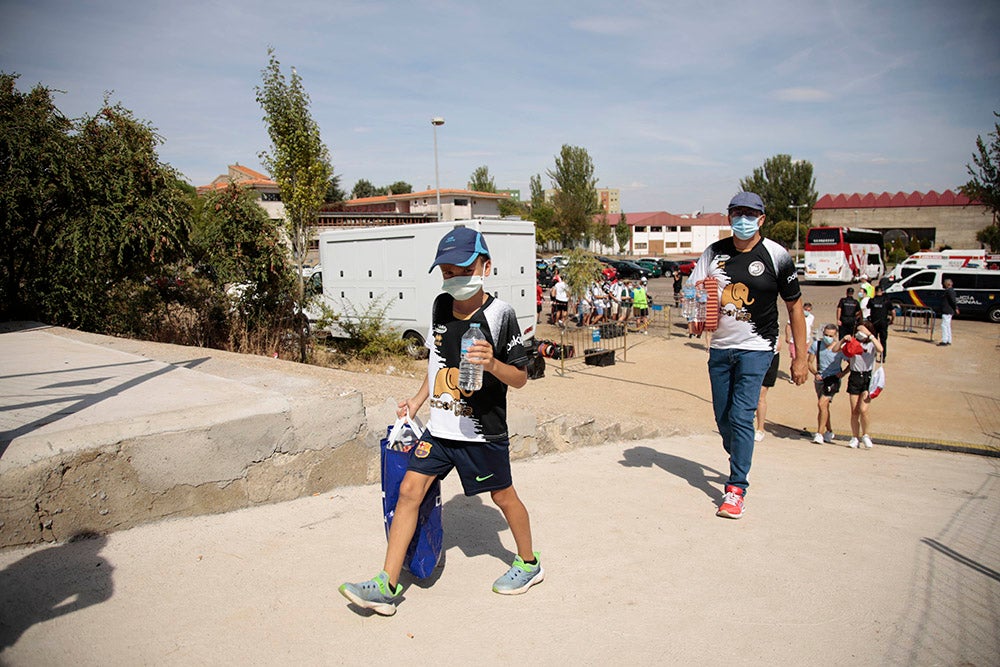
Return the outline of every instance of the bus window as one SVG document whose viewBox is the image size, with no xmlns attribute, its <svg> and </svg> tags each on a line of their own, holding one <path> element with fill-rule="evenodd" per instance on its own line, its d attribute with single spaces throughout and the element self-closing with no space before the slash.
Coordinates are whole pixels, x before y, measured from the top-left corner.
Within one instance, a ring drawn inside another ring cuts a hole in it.
<svg viewBox="0 0 1000 667">
<path fill-rule="evenodd" d="M 936 274 L 932 271 L 922 271 L 913 275 L 902 284 L 906 289 L 911 289 L 917 287 L 929 286 L 933 284 Z"/>
<path fill-rule="evenodd" d="M 841 243 L 841 232 L 840 228 L 814 228 L 808 230 L 807 243 L 815 245 L 829 245 L 834 246 Z"/>
<path fill-rule="evenodd" d="M 900 270 L 900 277 L 904 279 L 920 271 L 920 268 L 907 268 Z"/>
</svg>

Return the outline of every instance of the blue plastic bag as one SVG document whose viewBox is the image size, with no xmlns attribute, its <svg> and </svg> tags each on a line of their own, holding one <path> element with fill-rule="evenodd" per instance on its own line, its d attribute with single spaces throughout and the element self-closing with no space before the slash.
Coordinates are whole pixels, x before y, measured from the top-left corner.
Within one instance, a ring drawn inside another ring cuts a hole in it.
<svg viewBox="0 0 1000 667">
<path fill-rule="evenodd" d="M 416 577 L 422 579 L 430 576 L 440 560 L 443 546 L 443 530 L 440 479 L 435 479 L 428 490 L 419 509 L 416 529 L 404 559 L 404 567 Z M 409 458 L 422 430 L 418 423 L 401 419 L 387 429 L 387 437 L 380 442 L 382 493 L 385 529 L 388 536 L 399 495 L 399 488 L 407 469 Z"/>
</svg>

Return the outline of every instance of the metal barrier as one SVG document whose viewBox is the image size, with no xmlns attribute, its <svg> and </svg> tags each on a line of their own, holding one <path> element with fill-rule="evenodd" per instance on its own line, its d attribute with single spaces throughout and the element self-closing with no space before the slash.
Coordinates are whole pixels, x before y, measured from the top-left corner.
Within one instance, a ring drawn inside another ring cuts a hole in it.
<svg viewBox="0 0 1000 667">
<path fill-rule="evenodd" d="M 679 326 L 683 321 L 674 322 L 674 317 L 680 313 L 680 309 L 667 305 L 651 304 L 645 324 L 640 325 L 634 314 L 625 322 L 604 323 L 596 325 L 577 326 L 572 318 L 567 319 L 567 326 L 558 330 L 558 337 L 540 338 L 539 354 L 561 375 L 586 362 L 586 358 L 612 351 L 617 359 L 626 362 L 629 344 L 636 344 L 636 336 L 655 335 L 663 337 L 686 336 L 686 328 Z M 604 333 L 598 340 L 594 340 L 594 329 L 602 326 L 606 327 Z M 608 325 L 616 325 L 621 328 L 620 333 L 616 330 L 612 336 L 608 336 Z M 551 346 L 544 345 L 544 341 L 551 341 Z M 587 350 L 595 351 L 588 356 Z"/>
<path fill-rule="evenodd" d="M 933 340 L 934 331 L 936 319 L 936 314 L 932 309 L 926 308 L 912 308 L 903 307 L 903 325 L 902 332 L 913 333 L 927 332 L 929 340 Z M 916 328 L 918 320 L 921 320 L 920 329 Z"/>
</svg>

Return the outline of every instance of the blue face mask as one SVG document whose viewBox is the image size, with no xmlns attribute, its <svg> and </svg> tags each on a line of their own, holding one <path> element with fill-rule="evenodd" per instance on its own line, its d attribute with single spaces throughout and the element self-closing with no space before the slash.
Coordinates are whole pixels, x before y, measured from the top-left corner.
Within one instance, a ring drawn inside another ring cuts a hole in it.
<svg viewBox="0 0 1000 667">
<path fill-rule="evenodd" d="M 750 239 L 756 234 L 759 229 L 759 224 L 760 216 L 739 216 L 731 219 L 731 225 L 734 235 L 741 240 L 746 240 Z"/>
<path fill-rule="evenodd" d="M 823 337 L 823 341 L 825 345 L 829 346 L 833 344 L 834 340 L 835 339 L 831 336 L 824 335 Z"/>
</svg>

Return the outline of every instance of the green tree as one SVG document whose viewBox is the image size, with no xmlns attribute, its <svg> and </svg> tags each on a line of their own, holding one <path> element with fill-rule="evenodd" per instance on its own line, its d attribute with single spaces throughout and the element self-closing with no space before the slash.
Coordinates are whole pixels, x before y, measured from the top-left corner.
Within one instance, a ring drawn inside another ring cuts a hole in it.
<svg viewBox="0 0 1000 667">
<path fill-rule="evenodd" d="M 571 295 L 578 298 L 582 297 L 593 282 L 600 275 L 601 265 L 594 255 L 580 248 L 573 248 L 568 253 L 568 262 L 565 268 L 560 271 L 560 275 L 567 284 L 568 289 Z"/>
<path fill-rule="evenodd" d="M 302 275 L 311 227 L 315 222 L 333 172 L 328 151 L 321 139 L 319 127 L 309 112 L 309 97 L 296 70 L 292 67 L 290 80 L 286 80 L 273 49 L 268 49 L 269 64 L 262 72 L 262 84 L 256 88 L 257 100 L 263 110 L 271 145 L 271 152 L 263 152 L 260 156 L 278 185 L 285 211 L 288 235 L 291 241 L 292 256 L 298 273 L 296 300 L 300 318 L 304 297 L 304 287 Z M 300 361 L 306 361 L 306 337 L 300 327 Z"/>
<path fill-rule="evenodd" d="M 263 286 L 273 282 L 276 277 L 290 274 L 287 257 L 280 244 L 281 237 L 279 229 L 257 202 L 256 191 L 231 182 L 226 188 L 209 193 L 203 200 L 201 217 L 192 232 L 192 242 L 200 257 L 200 263 L 210 265 L 213 279 L 220 284 L 235 283 L 251 283 Z"/>
<path fill-rule="evenodd" d="M 533 207 L 544 203 L 545 197 L 544 187 L 543 187 L 540 174 L 537 174 L 530 177 L 529 181 L 530 197 L 530 205 Z"/>
<path fill-rule="evenodd" d="M 341 187 L 341 175 L 334 174 L 328 182 L 324 198 L 324 203 L 333 203 L 345 201 L 347 194 Z"/>
<path fill-rule="evenodd" d="M 591 231 L 593 223 L 592 217 L 599 209 L 596 190 L 597 179 L 594 175 L 594 165 L 586 149 L 563 144 L 560 154 L 555 157 L 555 167 L 547 172 L 556 190 L 554 201 L 555 221 L 558 226 L 561 240 L 565 246 L 572 247 L 582 239 L 586 239 Z"/>
<path fill-rule="evenodd" d="M 404 181 L 398 181 L 379 189 L 383 191 L 378 194 L 388 194 L 390 193 L 395 195 L 404 194 L 410 194 L 413 190 L 412 185 Z"/>
<path fill-rule="evenodd" d="M 545 195 L 541 180 L 541 175 L 530 176 L 529 184 L 530 190 L 530 198 L 525 215 L 526 219 L 532 220 L 535 224 L 537 245 L 544 246 L 560 239 L 560 232 L 555 220 L 555 210 L 551 203 L 545 200 Z"/>
<path fill-rule="evenodd" d="M 190 204 L 176 171 L 159 160 L 155 147 L 162 141 L 149 125 L 136 119 L 129 110 L 107 103 L 95 116 L 85 116 L 77 124 L 73 165 L 78 171 L 71 210 L 64 226 L 57 231 L 52 249 L 54 261 L 49 263 L 53 285 L 44 302 L 51 321 L 105 333 L 118 322 L 134 322 L 129 313 L 142 313 L 142 306 L 131 307 L 133 295 L 142 295 L 136 286 L 176 279 L 179 265 L 186 263 Z"/>
<path fill-rule="evenodd" d="M 26 94 L 16 89 L 17 74 L 0 73 L 0 183 L 0 231 L 4 240 L 0 247 L 0 317 L 7 319 L 40 319 L 39 304 L 51 285 L 48 262 L 53 259 L 51 251 L 55 235 L 65 224 L 74 190 L 74 180 L 78 173 L 73 164 L 74 152 L 70 133 L 73 124 L 60 113 L 54 103 L 49 89 L 39 85 Z"/>
<path fill-rule="evenodd" d="M 352 188 L 351 195 L 352 200 L 377 196 L 379 193 L 379 189 L 375 187 L 373 183 L 366 179 L 359 179 Z"/>
<path fill-rule="evenodd" d="M 811 214 L 818 197 L 815 187 L 812 164 L 805 160 L 792 160 L 791 155 L 780 154 L 767 159 L 761 167 L 755 168 L 751 176 L 740 180 L 741 190 L 759 194 L 764 200 L 766 217 L 762 232 L 770 238 L 772 225 L 781 221 L 796 220 L 796 211 L 788 206 L 805 204 L 805 208 L 799 209 L 800 230 L 808 229 L 811 223 Z M 800 236 L 804 239 L 804 232 L 800 231 Z"/>
<path fill-rule="evenodd" d="M 470 191 L 496 193 L 496 188 L 494 179 L 489 172 L 488 166 L 484 165 L 475 169 L 467 186 Z"/>
<path fill-rule="evenodd" d="M 631 229 L 627 223 L 627 216 L 623 211 L 620 215 L 618 223 L 615 227 L 615 236 L 619 249 L 619 254 L 623 254 L 629 246 L 632 236 Z"/>
<path fill-rule="evenodd" d="M 611 226 L 608 219 L 607 212 L 602 210 L 600 215 L 594 221 L 590 231 L 594 239 L 603 247 L 609 247 L 613 248 L 615 238 L 614 231 Z"/>
<path fill-rule="evenodd" d="M 796 224 L 794 220 L 783 220 L 771 225 L 767 234 L 768 238 L 782 245 L 787 249 L 794 246 L 796 235 Z"/>
<path fill-rule="evenodd" d="M 977 233 L 976 237 L 979 242 L 989 245 L 992 252 L 1000 252 L 1000 123 L 995 123 L 994 131 L 988 135 L 989 141 L 988 145 L 979 135 L 976 141 L 977 154 L 973 154 L 973 165 L 967 165 L 967 171 L 972 178 L 964 185 L 958 189 L 972 201 L 978 202 L 989 209 L 992 214 L 992 223 Z M 995 117 L 1000 117 L 1000 113 L 994 112 Z"/>
</svg>

